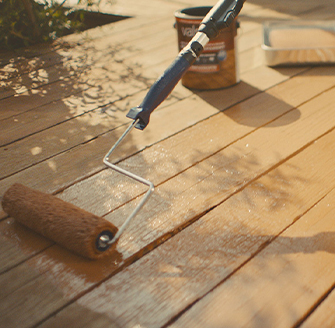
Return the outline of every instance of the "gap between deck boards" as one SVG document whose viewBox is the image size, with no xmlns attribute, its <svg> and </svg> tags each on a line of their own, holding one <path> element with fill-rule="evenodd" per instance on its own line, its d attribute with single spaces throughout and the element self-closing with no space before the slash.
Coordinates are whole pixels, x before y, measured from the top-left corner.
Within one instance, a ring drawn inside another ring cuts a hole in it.
<svg viewBox="0 0 335 328">
<path fill-rule="evenodd" d="M 322 120 L 318 123 L 315 120 L 315 115 L 308 119 L 312 121 L 320 127 L 324 127 L 324 125 L 323 124 L 326 123 L 320 116 L 322 112 L 321 109 L 320 111 L 319 109 L 317 117 Z M 316 103 L 318 103 L 318 99 L 316 99 L 312 101 L 303 106 L 304 107 L 310 108 L 310 110 L 314 110 L 315 108 Z M 56 250 L 57 254 L 60 250 L 62 254 L 62 251 L 56 247 L 57 248 L 53 247 L 46 252 L 50 254 L 50 252 L 51 250 L 51 254 L 56 254 L 52 251 Z M 234 189 L 230 190 L 229 193 L 230 195 L 233 190 L 237 190 L 240 188 L 244 189 L 244 187 L 245 183 L 242 183 L 241 187 L 236 186 Z M 288 126 L 289 130 L 287 131 L 294 129 L 296 130 L 297 128 L 293 123 L 293 127 L 292 124 Z M 253 133 L 255 134 L 251 135 L 251 139 L 250 138 L 247 137 L 246 140 L 247 140 L 250 139 L 250 140 L 254 139 L 255 138 L 258 133 Z M 133 229 L 130 229 L 129 233 L 132 234 L 138 235 L 139 234 L 134 231 L 130 231 Z M 277 126 L 276 125 L 275 121 L 270 124 L 271 125 Z M 301 120 L 298 120 L 297 123 L 302 124 Z M 241 139 L 238 143 L 244 142 L 244 140 Z M 256 174 L 254 179 L 258 178 L 258 174 Z M 323 108 L 324 113 L 326 113 L 326 108 Z M 147 241 L 146 239 L 145 244 L 148 245 L 148 240 Z M 231 183 L 234 185 L 236 184 L 232 181 Z M 67 257 L 66 253 L 62 255 Z M 325 97 L 327 94 L 326 92 L 326 94 L 321 97 Z M 328 92 L 329 95 L 332 95 L 330 94 L 332 93 Z M 194 169 L 195 168 L 192 168 L 192 172 Z M 264 172 L 264 167 L 262 171 Z M 282 119 L 283 118 L 279 119 L 281 121 Z M 127 236 L 124 237 L 127 239 Z M 331 122 L 327 122 L 330 123 L 331 125 Z M 317 133 L 316 131 L 313 132 Z M 31 260 L 35 261 L 34 259 Z M 257 139 L 257 138 L 255 139 L 256 141 Z M 313 140 L 312 138 L 311 142 Z M 176 183 L 176 182 L 177 181 L 173 182 Z M 223 197 L 222 194 L 221 197 Z M 304 138 L 305 140 L 305 135 Z M 235 148 L 237 147 L 232 147 Z M 198 192 L 197 194 L 199 195 Z M 154 208 L 156 207 L 151 207 Z M 199 210 L 198 211 L 200 214 Z M 37 258 L 39 257 L 38 255 Z M 290 115 L 289 113 L 288 115 Z M 159 189 L 161 189 L 160 187 Z M 69 253 L 68 255 L 70 255 Z M 322 125 L 321 123 L 322 122 Z M 278 132 L 279 134 L 279 131 Z M 258 143 L 259 145 L 259 142 Z M 202 164 L 201 165 L 202 167 Z M 159 191 L 158 192 L 159 194 Z M 141 250 L 141 247 L 140 248 Z"/>
<path fill-rule="evenodd" d="M 177 267 L 181 268 L 183 255 L 187 257 L 186 253 L 180 253 L 181 251 L 180 247 L 185 244 L 189 244 L 188 239 L 193 240 L 193 234 L 189 231 L 192 230 L 197 231 L 196 235 L 197 235 L 196 239 L 200 242 L 199 238 L 200 230 L 205 229 L 204 222 L 199 222 L 206 220 L 211 227 L 209 223 L 213 221 L 213 219 L 209 219 L 215 217 L 215 215 L 220 217 L 219 213 L 229 205 L 227 204 L 231 204 L 232 209 L 230 212 L 226 210 L 224 211 L 229 217 L 232 213 L 231 211 L 236 211 L 236 198 L 240 199 L 240 195 L 244 194 L 251 188 L 258 188 L 262 184 L 269 186 L 269 180 L 274 179 L 269 177 L 277 175 L 279 182 L 282 177 L 281 167 L 277 167 L 272 171 L 265 175 L 256 179 L 249 184 L 242 188 L 233 196 L 229 198 L 221 205 L 212 211 L 208 212 L 205 216 L 201 217 L 198 221 L 179 234 L 170 239 L 153 251 L 128 268 L 129 269 L 124 270 L 117 275 L 114 275 L 100 286 L 93 289 L 94 290 L 84 296 L 77 301 L 77 305 L 82 305 L 96 311 L 95 306 L 101 306 L 101 302 L 97 302 L 97 299 L 106 297 L 105 304 L 100 311 L 109 315 L 111 319 L 125 327 L 132 327 L 133 324 L 139 324 L 146 326 L 160 326 L 164 324 L 164 320 L 159 322 L 155 320 L 163 320 L 171 311 L 162 311 L 165 313 L 161 313 L 162 307 L 166 309 L 171 309 L 172 304 L 165 304 L 161 298 L 162 305 L 157 309 L 152 308 L 153 304 L 150 306 L 149 298 L 149 307 L 143 307 L 147 300 L 144 298 L 137 298 L 138 306 L 134 306 L 134 303 L 130 302 L 134 295 L 141 295 L 143 289 L 142 285 L 148 287 L 148 284 L 152 284 L 152 288 L 147 289 L 162 295 L 166 292 L 166 288 L 159 287 L 155 285 L 155 280 L 149 278 L 152 274 L 154 278 L 156 274 L 154 268 L 163 268 L 158 262 L 165 262 L 168 270 L 170 266 L 172 271 L 174 265 L 175 267 L 174 261 L 180 262 Z M 319 200 L 328 196 L 325 196 L 330 193 L 331 189 L 326 189 L 320 194 L 320 198 L 313 192 L 308 195 L 313 198 L 311 198 L 312 203 L 306 204 L 304 208 L 297 208 L 293 211 L 292 205 L 286 204 L 289 207 L 285 210 L 291 212 L 291 219 L 285 220 L 280 223 L 279 220 L 277 224 L 272 223 L 273 227 L 280 230 L 274 235 L 275 236 L 266 238 L 266 233 L 263 240 L 262 238 L 258 240 L 257 237 L 253 242 L 251 237 L 250 241 L 251 243 L 255 242 L 258 247 L 254 248 L 256 253 L 252 252 L 252 248 L 247 247 L 247 242 L 244 249 L 248 249 L 247 253 L 251 252 L 250 256 L 255 257 L 275 241 L 278 235 L 286 231 L 288 226 L 293 226 L 291 222 L 300 222 L 296 220 L 301 218 L 312 209 L 314 205 L 321 201 Z M 288 171 L 295 172 L 295 169 L 299 163 L 303 163 L 300 158 L 303 158 L 305 152 L 309 153 L 313 158 L 315 147 L 322 147 L 326 140 L 328 140 L 328 148 L 325 149 L 326 153 L 335 132 L 333 132 L 319 140 L 318 145 L 312 145 L 294 157 L 283 163 L 283 167 L 286 167 Z M 314 176 L 314 182 L 315 180 L 315 173 L 318 172 L 322 174 L 320 170 L 315 166 L 311 171 L 310 161 L 302 161 L 307 165 L 306 170 L 300 173 L 303 177 L 297 185 L 303 185 L 307 182 L 303 179 L 308 179 L 309 175 Z M 217 237 L 213 230 L 208 238 L 212 239 L 212 244 L 207 240 L 204 251 L 206 254 L 206 249 L 210 250 L 213 243 L 217 245 L 219 234 Z M 62 318 L 62 311 L 55 317 L 51 317 L 50 325 L 56 322 L 61 322 Z M 241 259 L 237 264 L 239 269 L 245 266 L 243 265 L 249 263 L 249 255 L 245 263 L 243 255 Z M 230 247 L 233 249 L 242 242 L 237 240 L 241 238 L 236 237 L 236 246 L 233 239 L 229 238 L 231 245 Z M 222 269 L 229 277 L 234 269 L 234 268 L 228 270 L 224 267 L 228 266 L 222 264 Z M 243 233 L 243 228 L 235 228 L 243 237 L 249 239 L 248 234 Z M 117 316 L 116 315 L 120 309 L 117 304 L 118 302 L 122 308 L 122 312 L 127 315 Z M 251 225 L 255 229 L 258 227 L 260 222 L 258 221 Z M 220 269 L 214 263 L 214 259 L 209 259 L 213 263 L 213 268 Z M 198 278 L 194 276 L 195 272 L 193 274 L 188 276 L 196 281 Z M 239 218 L 238 222 L 243 223 L 239 221 L 244 217 L 240 218 L 237 213 L 233 216 Z M 197 248 L 197 255 L 202 254 L 199 249 L 200 245 Z M 186 247 L 184 252 L 194 252 Z M 177 293 L 176 287 L 171 285 L 172 290 Z M 187 300 L 182 295 L 177 300 Z M 199 273 L 206 269 L 201 266 L 199 269 Z M 263 203 L 264 201 L 263 195 L 258 196 Z M 318 185 L 323 189 L 322 182 L 318 181 Z M 270 212 L 265 213 L 264 217 L 269 216 Z M 328 168 L 332 167 L 332 164 L 328 162 Z M 243 207 L 243 213 L 249 209 Z M 213 279 L 210 279 L 210 284 L 214 284 Z M 125 312 L 125 306 L 129 303 L 127 310 Z M 327 175 L 324 175 L 322 179 L 327 179 Z M 208 279 L 208 274 L 205 274 L 206 278 L 206 282 Z M 107 294 L 105 293 L 106 287 L 109 291 Z M 160 303 L 159 301 L 155 302 L 155 306 Z M 171 246 L 175 250 L 171 253 Z M 163 283 L 163 281 L 158 280 L 157 283 Z M 325 162 L 319 164 L 320 168 Z M 267 226 L 266 230 L 270 227 L 268 222 Z M 192 262 L 191 258 L 187 259 L 184 259 Z M 166 280 L 166 284 L 169 284 L 169 280 Z M 203 277 L 202 281 L 205 282 L 205 278 Z M 320 149 L 320 153 L 325 150 Z M 274 215 L 279 215 L 276 211 Z M 265 224 L 267 219 L 265 219 L 263 219 Z M 213 229 L 217 230 L 217 228 L 213 227 L 211 228 Z M 183 243 L 179 243 L 182 238 Z M 136 318 L 136 322 L 131 320 Z M 231 230 L 230 226 L 226 229 Z M 221 286 L 221 279 L 220 282 L 218 286 Z M 174 297 L 173 302 L 177 301 Z M 122 286 L 127 286 L 126 288 L 122 288 Z M 167 299 L 163 298 L 166 303 Z M 252 224 L 251 220 L 248 224 Z M 231 256 L 227 256 L 228 260 Z M 208 262 L 205 261 L 204 266 Z M 107 287 L 111 285 L 111 289 Z M 181 328 L 185 325 L 181 324 Z M 194 290 L 194 285 L 191 290 Z M 203 287 L 198 289 L 203 290 Z M 192 245 L 195 247 L 196 243 Z M 260 246 L 261 251 L 258 250 Z M 230 259 L 234 262 L 236 260 Z M 146 311 L 142 312 L 144 308 Z M 121 288 L 122 292 L 118 289 Z M 308 199 L 305 196 L 304 199 Z M 250 233 L 252 234 L 252 229 Z"/>
</svg>

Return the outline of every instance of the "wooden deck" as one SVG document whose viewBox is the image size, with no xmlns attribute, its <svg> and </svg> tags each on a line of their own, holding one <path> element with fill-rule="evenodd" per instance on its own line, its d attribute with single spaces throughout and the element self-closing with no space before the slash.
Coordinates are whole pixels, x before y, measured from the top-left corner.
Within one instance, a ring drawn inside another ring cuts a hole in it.
<svg viewBox="0 0 335 328">
<path fill-rule="evenodd" d="M 154 194 L 121 238 L 114 256 L 103 261 L 89 261 L 75 255 L 16 223 L 0 211 L 0 327 L 12 328 L 41 327 L 122 327 L 137 328 L 160 327 L 304 327 L 335 327 L 335 66 L 272 68 L 265 66 L 260 46 L 262 39 L 262 21 L 270 19 L 335 19 L 334 0 L 247 0 L 240 16 L 241 25 L 238 42 L 241 83 L 224 90 L 195 92 L 179 84 L 166 101 L 152 114 L 150 123 L 145 131 L 133 131 L 114 156 L 114 161 L 154 183 L 156 188 Z M 105 168 L 102 158 L 130 122 L 125 116 L 130 107 L 139 105 L 150 86 L 177 55 L 176 32 L 173 27 L 175 10 L 205 4 L 199 0 L 119 0 L 103 7 L 104 11 L 134 17 L 71 36 L 52 46 L 36 46 L 17 53 L 1 54 L 0 125 L 0 196 L 14 181 L 53 194 L 86 210 L 105 217 L 119 227 L 145 189 L 140 185 Z"/>
</svg>

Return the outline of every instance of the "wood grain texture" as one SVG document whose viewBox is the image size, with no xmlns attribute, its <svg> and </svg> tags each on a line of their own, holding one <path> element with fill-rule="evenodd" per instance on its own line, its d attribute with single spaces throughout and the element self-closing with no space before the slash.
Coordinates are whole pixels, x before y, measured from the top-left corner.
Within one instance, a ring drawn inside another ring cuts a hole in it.
<svg viewBox="0 0 335 328">
<path fill-rule="evenodd" d="M 158 248 L 77 301 L 78 305 L 108 316 L 123 327 L 132 327 L 137 324 L 146 327 L 160 327 L 230 276 L 236 270 L 276 238 L 278 238 L 264 250 L 264 263 L 256 263 L 254 272 L 245 271 L 241 279 L 234 279 L 235 275 L 239 277 L 239 271 L 188 311 L 186 316 L 175 323 L 175 327 L 203 327 L 209 324 L 214 327 L 240 327 L 242 322 L 251 327 L 266 323 L 253 315 L 255 308 L 263 309 L 269 302 L 273 313 L 268 312 L 265 317 L 273 318 L 277 314 L 292 320 L 290 309 L 284 306 L 292 303 L 288 292 L 297 282 L 293 279 L 288 289 L 280 289 L 285 281 L 291 282 L 290 274 L 300 279 L 306 267 L 296 271 L 283 265 L 286 256 L 292 256 L 294 262 L 300 252 L 309 257 L 326 248 L 325 261 L 317 265 L 320 269 L 328 262 L 329 268 L 322 269 L 328 280 L 332 281 L 332 268 L 335 264 L 332 243 L 332 215 L 335 207 L 330 206 L 334 191 L 314 209 L 313 205 L 322 197 L 332 190 L 333 180 L 329 182 L 329 177 L 334 177 L 332 154 L 328 154 L 332 146 L 334 131 L 310 147 L 261 178 L 255 181 Z M 261 288 L 252 284 L 265 283 L 267 276 L 275 289 L 287 294 L 280 309 L 276 310 L 277 297 L 270 302 L 269 288 Z M 262 304 L 258 307 L 253 306 L 254 298 L 247 303 L 249 292 L 268 296 L 258 298 Z M 301 308 L 304 312 L 319 296 L 315 293 L 309 293 L 310 301 L 302 304 Z M 203 306 L 207 299 L 212 300 L 211 294 L 223 297 Z M 318 274 L 315 269 L 310 271 L 312 286 Z M 60 312 L 51 322 L 62 322 L 62 316 Z M 282 235 L 276 236 L 298 219 L 298 221 Z M 263 254 L 263 251 L 242 268 L 247 270 L 250 263 Z M 278 286 L 276 278 L 283 273 L 282 283 Z M 306 290 L 301 283 L 297 289 L 303 294 Z M 315 149 L 322 160 L 314 161 Z M 285 242 L 292 248 L 282 247 Z M 302 259 L 302 263 L 308 264 L 308 260 Z M 327 283 L 322 283 L 320 278 L 321 286 L 327 286 Z M 316 254 L 315 262 L 321 257 Z M 313 267 L 314 263 L 310 263 L 307 268 Z M 313 221 L 306 224 L 309 218 Z M 315 219 L 319 224 L 315 226 Z M 284 319 L 283 326 L 287 326 Z M 272 266 L 270 260 L 275 262 Z"/>
<path fill-rule="evenodd" d="M 334 203 L 335 192 L 333 191 L 319 203 L 283 233 L 277 237 L 275 241 L 263 250 L 233 276 L 204 298 L 170 327 L 202 327 L 207 324 L 213 327 L 237 327 L 246 326 L 250 327 L 269 326 L 284 327 L 293 326 L 328 292 L 329 286 L 334 284 L 333 272 L 335 267 L 334 244 L 334 226 L 333 221 L 335 208 Z M 317 322 L 317 326 L 331 327 L 331 315 L 327 317 L 327 311 L 325 318 Z M 230 316 L 232 312 L 236 316 Z"/>
<path fill-rule="evenodd" d="M 323 300 L 322 300 L 321 304 L 315 304 L 318 305 L 318 306 L 314 312 L 310 311 L 312 312 L 311 316 L 306 319 L 307 320 L 303 322 L 301 326 L 303 328 L 309 328 L 319 326 L 319 325 L 325 327 L 333 327 L 335 324 L 335 318 L 333 308 L 334 310 L 335 299 L 335 295 L 332 287 L 332 292 Z"/>
<path fill-rule="evenodd" d="M 102 110 L 100 108 L 78 116 L 61 124 L 19 141 L 2 149 L 3 154 L 2 157 L 5 164 L 8 161 L 14 161 L 14 165 L 5 165 L 4 169 L 1 173 L 2 177 L 12 174 L 19 170 L 50 157 L 60 152 L 68 150 L 75 146 L 89 141 L 117 126 L 128 122 L 124 115 L 124 111 L 128 108 L 135 106 L 142 100 L 146 92 L 141 92 L 125 100 L 117 101 L 112 105 L 107 106 Z M 292 92 L 292 86 L 297 83 L 300 88 L 302 101 L 308 99 L 309 95 L 318 93 L 332 86 L 333 82 L 331 69 L 328 76 L 317 76 L 319 70 L 313 70 L 293 78 L 285 88 L 285 83 L 279 88 L 275 87 L 272 92 L 269 89 L 268 93 L 272 93 L 277 97 L 283 97 L 283 93 Z M 216 99 L 221 102 L 220 109 L 221 110 L 230 105 L 226 100 Z M 164 102 L 163 107 L 173 104 L 176 100 L 173 97 Z M 58 103 L 49 110 L 58 112 L 62 103 Z M 290 98 L 291 103 L 298 95 L 296 91 L 294 95 L 290 94 Z M 221 98 L 229 93 L 220 91 Z M 29 130 L 30 125 L 25 122 L 25 129 Z M 238 88 L 237 93 L 245 92 L 242 88 Z M 295 104 L 299 106 L 299 98 Z M 179 98 L 184 96 L 179 92 Z M 87 112 L 91 106 L 86 106 Z M 206 94 L 199 94 L 204 97 Z M 18 137 L 16 130 L 15 136 Z M 22 153 L 26 154 L 23 158 Z M 210 102 L 214 96 L 211 96 Z"/>
<path fill-rule="evenodd" d="M 109 103 L 135 92 L 137 88 L 144 89 L 156 78 L 158 73 L 150 74 L 148 68 L 144 70 L 143 63 L 138 60 L 153 52 L 153 48 L 160 49 L 168 43 L 176 48 L 174 39 L 175 33 L 172 28 L 163 30 L 161 38 L 153 33 L 152 24 L 147 22 L 144 26 L 140 24 L 136 28 L 132 27 L 127 33 L 113 34 L 99 40 L 94 39 L 78 45 L 66 46 L 53 52 L 31 59 L 22 60 L 17 63 L 12 63 L 3 68 L 4 86 L 1 90 L 3 99 L 0 103 L 8 109 L 1 112 L 0 118 L 4 119 L 15 115 L 15 119 L 25 119 L 16 116 L 24 112 L 43 105 L 51 106 L 49 102 L 66 98 L 66 95 L 74 95 L 91 88 L 87 92 L 89 99 L 85 99 L 84 95 L 78 95 L 77 105 L 91 104 L 94 99 L 97 107 L 103 105 L 103 98 L 105 103 Z M 161 67 L 156 67 L 160 61 L 164 61 L 164 57 L 160 54 L 155 61 L 148 64 L 162 71 L 166 66 L 165 62 Z M 164 19 L 158 23 L 158 28 L 166 27 L 171 25 L 171 21 Z M 26 102 L 23 106 L 19 106 L 22 102 Z M 146 76 L 141 76 L 145 70 Z M 64 93 L 61 98 L 60 92 Z M 124 38 L 128 42 L 123 42 Z M 10 119 L 6 124 L 10 124 Z"/>
<path fill-rule="evenodd" d="M 152 179 L 155 184 L 158 184 L 172 176 L 178 172 L 178 170 L 183 170 L 195 162 L 200 160 L 219 150 L 235 140 L 252 131 L 248 125 L 258 127 L 275 118 L 291 108 L 290 106 L 285 107 L 282 103 L 275 98 L 259 95 L 225 112 L 225 114 L 216 116 L 192 129 L 186 131 L 179 135 L 177 139 L 167 140 L 142 154 L 138 157 L 143 163 L 132 164 L 131 170 L 142 167 L 143 171 L 137 173 Z M 109 207 L 108 202 L 109 192 L 101 189 L 100 181 L 106 181 L 108 175 L 104 174 L 101 179 L 99 176 L 84 183 L 79 184 L 64 195 L 64 199 L 95 213 L 100 215 L 104 215 L 106 206 Z M 31 186 L 42 190 L 50 188 L 50 182 L 43 180 L 44 184 L 35 185 L 38 181 L 33 173 L 35 170 L 22 172 L 21 179 L 27 182 L 29 177 L 31 177 Z M 119 193 L 127 195 L 128 191 L 122 184 L 124 180 L 122 176 L 118 177 L 112 176 L 111 184 L 114 186 L 119 183 L 121 186 Z M 191 140 L 197 140 L 195 144 L 197 146 L 193 151 L 183 152 L 185 145 L 189 144 Z M 154 171 L 149 175 L 145 171 L 148 163 L 152 163 L 156 163 Z M 19 177 L 15 176 L 13 178 L 4 180 L 8 182 L 7 186 L 16 181 Z M 41 173 L 42 164 L 36 168 L 36 177 Z M 64 166 L 65 173 L 69 174 L 70 166 Z M 60 169 L 57 169 L 56 175 L 58 180 L 60 177 Z M 280 94 L 285 97 L 284 89 L 280 87 Z M 50 164 L 49 169 L 58 167 L 59 166 Z M 147 154 L 149 157 L 144 160 L 143 156 Z M 90 150 L 98 147 L 88 148 L 87 154 Z M 121 149 L 128 152 L 127 147 Z M 102 161 L 97 157 L 97 163 Z M 81 171 L 84 165 L 81 161 Z M 73 172 L 77 172 L 76 165 Z M 100 203 L 107 204 L 101 207 Z M 297 110 L 295 115 L 300 115 Z M 255 116 L 259 113 L 264 113 L 261 115 Z M 50 163 L 58 163 L 51 160 Z M 130 185 L 130 191 L 134 185 Z M 205 134 L 209 137 L 204 138 Z M 159 155 L 161 159 L 156 158 Z M 69 164 L 72 160 L 69 158 Z M 74 198 L 70 195 L 76 195 Z M 288 90 L 293 86 L 289 84 L 290 88 Z M 225 129 L 221 129 L 224 125 Z M 211 140 L 210 144 L 207 140 Z M 170 149 L 174 149 L 173 153 Z M 309 80 L 306 76 L 306 81 Z M 216 130 L 213 129 L 215 125 Z"/>
<path fill-rule="evenodd" d="M 80 291 L 86 290 L 110 274 L 121 265 L 125 265 L 137 258 L 137 252 L 141 256 L 146 246 L 150 249 L 150 244 L 156 240 L 163 240 L 170 231 L 177 233 L 180 228 L 187 225 L 187 221 L 191 221 L 199 215 L 218 205 L 234 193 L 244 188 L 247 183 L 259 177 L 265 172 L 293 155 L 319 136 L 319 128 L 324 132 L 325 124 L 329 124 L 330 131 L 334 125 L 327 105 L 332 106 L 334 93 L 333 89 L 301 107 L 301 115 L 299 120 L 292 120 L 296 115 L 297 110 L 290 112 L 269 124 L 268 128 L 273 127 L 270 140 L 265 140 L 261 129 L 250 135 L 241 139 L 222 151 L 199 163 L 158 187 L 154 196 L 142 211 L 136 225 L 129 228 L 127 232 L 121 238 L 117 246 L 120 258 L 116 257 L 109 263 L 104 262 L 105 268 L 100 275 L 93 270 L 94 266 L 85 263 L 57 246 L 53 246 L 41 254 L 28 261 L 32 266 L 38 268 L 57 284 L 65 298 L 73 298 Z M 105 217 L 115 223 L 113 217 L 125 216 L 134 204 L 129 204 Z M 314 188 L 314 195 L 317 189 L 315 183 L 328 189 L 315 196 L 320 197 L 330 189 L 320 176 L 316 180 L 307 180 Z M 329 148 L 324 152 L 330 156 L 323 165 L 327 164 L 333 167 Z M 303 130 L 309 120 L 309 126 L 313 126 L 307 136 Z M 322 170 L 328 182 L 330 169 Z M 286 117 L 291 117 L 290 124 L 281 125 L 280 122 L 288 122 Z M 315 145 L 311 151 L 311 157 L 315 156 Z M 315 106 L 320 103 L 324 104 L 316 111 Z M 243 151 L 248 147 L 248 155 Z M 58 304 L 56 301 L 56 307 L 49 312 L 57 309 Z M 41 307 L 38 311 L 42 313 L 44 311 Z M 279 137 L 286 134 L 286 139 Z M 52 267 L 58 269 L 49 271 Z M 287 138 L 291 140 L 287 145 Z M 311 160 L 304 160 L 310 164 Z M 327 140 L 331 140 L 332 134 Z M 321 171 L 318 167 L 317 172 Z"/>
<path fill-rule="evenodd" d="M 5 165 L 3 175 L 12 173 L 26 165 L 33 164 L 51 156 L 56 152 L 71 149 L 74 145 L 79 145 L 79 151 L 77 156 L 72 155 L 78 151 L 73 150 L 69 153 L 73 162 L 77 157 L 81 162 L 84 154 L 81 150 L 96 145 L 98 141 L 80 147 L 80 142 L 84 143 L 110 128 L 116 115 L 120 114 L 120 120 L 123 120 L 123 113 L 112 108 L 105 113 L 98 111 L 79 117 L 77 121 L 71 121 L 39 134 L 31 137 L 11 146 L 5 147 L 3 157 L 4 163 L 9 163 L 16 158 L 14 165 Z M 261 95 L 254 98 L 225 112 L 225 114 L 236 122 L 257 127 L 292 108 L 275 99 L 279 98 L 286 102 L 290 101 L 292 106 L 296 106 L 303 102 L 311 96 L 315 95 L 332 86 L 335 82 L 330 70 L 325 74 L 319 68 L 300 75 L 269 90 L 268 93 L 277 98 L 272 98 Z M 234 99 L 231 90 L 216 92 L 218 98 L 205 92 L 199 94 L 200 96 L 221 110 L 230 105 Z M 19 180 L 20 175 L 33 177 L 34 170 L 40 175 L 40 170 L 45 164 L 41 163 L 34 168 L 14 176 L 8 180 L 4 180 L 4 188 Z M 216 135 L 217 141 L 222 142 L 227 129 L 232 136 L 233 126 L 226 126 L 230 122 L 226 120 L 221 122 L 221 118 L 214 118 L 210 121 L 217 122 L 217 126 L 224 125 L 225 129 L 219 129 Z M 238 101 L 238 96 L 248 96 L 249 91 L 241 85 L 235 89 Z M 120 103 L 119 107 L 135 105 L 143 96 L 140 94 L 124 104 Z M 56 169 L 60 177 L 57 167 L 57 156 L 53 160 L 49 160 L 48 169 Z M 182 107 L 188 106 L 193 110 L 189 113 L 194 117 L 194 102 L 185 101 L 190 104 Z M 241 125 L 241 133 L 235 137 L 240 138 L 244 133 L 248 133 L 252 130 L 244 130 Z M 71 166 L 66 166 L 64 170 L 69 174 Z M 48 191 L 41 185 L 30 185 Z M 297 85 L 300 93 L 292 92 Z M 197 106 L 201 112 L 204 104 Z M 203 150 L 208 146 L 204 143 Z M 97 155 L 96 162 L 100 161 Z M 158 131 L 153 130 L 153 135 Z M 275 111 L 273 106 L 279 109 Z M 22 152 L 28 155 L 22 156 Z M 175 113 L 179 111 L 178 106 Z M 127 153 L 132 154 L 128 149 Z M 101 159 L 104 154 L 101 152 Z M 59 157 L 64 158 L 65 154 Z M 198 130 L 201 131 L 201 125 Z"/>
<path fill-rule="evenodd" d="M 125 232 L 109 260 L 86 261 L 0 213 L 0 327 L 131 327 L 229 327 L 292 326 L 301 324 L 307 327 L 333 326 L 334 251 L 333 242 L 334 158 L 333 154 L 335 83 L 333 66 L 276 68 L 265 67 L 261 50 L 263 21 L 270 19 L 335 19 L 332 0 L 303 0 L 274 2 L 269 0 L 247 0 L 239 17 L 238 54 L 242 82 L 236 87 L 213 91 L 192 92 L 179 83 L 168 99 L 153 114 L 148 128 L 143 132 L 135 130 L 116 152 L 115 159 L 119 165 L 153 181 L 156 187 L 154 194 Z M 177 33 L 173 27 L 175 10 L 203 4 L 200 0 L 176 2 L 157 0 L 145 3 L 141 0 L 124 0 L 102 4 L 104 12 L 135 14 L 132 18 L 75 35 L 70 35 L 50 46 L 36 46 L 15 52 L 1 53 L 0 140 L 7 146 L 0 147 L 0 197 L 11 184 L 18 181 L 29 186 L 58 196 L 119 226 L 138 202 L 146 188 L 104 168 L 102 157 L 125 129 L 127 111 L 141 102 L 150 85 L 177 55 Z"/>
</svg>

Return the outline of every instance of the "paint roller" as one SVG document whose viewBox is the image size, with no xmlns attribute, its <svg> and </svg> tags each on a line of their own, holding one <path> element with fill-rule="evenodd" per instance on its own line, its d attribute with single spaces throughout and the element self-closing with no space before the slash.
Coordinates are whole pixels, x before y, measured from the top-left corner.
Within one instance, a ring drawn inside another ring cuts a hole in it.
<svg viewBox="0 0 335 328">
<path fill-rule="evenodd" d="M 114 150 L 130 132 L 134 127 L 143 131 L 149 122 L 150 115 L 171 92 L 184 74 L 202 52 L 206 44 L 217 36 L 221 30 L 229 26 L 234 20 L 242 8 L 244 0 L 221 0 L 211 9 L 202 21 L 197 32 L 189 43 L 181 50 L 176 58 L 151 87 L 140 106 L 131 109 L 126 116 L 134 120 L 102 160 L 106 166 L 139 182 L 148 186 L 148 189 L 132 212 L 119 229 L 103 217 L 99 217 L 49 194 L 34 190 L 18 183 L 11 186 L 5 193 L 2 200 L 2 207 L 5 212 L 22 224 L 77 254 L 90 259 L 97 259 L 107 256 L 112 253 L 116 242 L 127 226 L 147 201 L 154 188 L 153 183 L 117 166 L 110 161 L 110 157 Z"/>
</svg>

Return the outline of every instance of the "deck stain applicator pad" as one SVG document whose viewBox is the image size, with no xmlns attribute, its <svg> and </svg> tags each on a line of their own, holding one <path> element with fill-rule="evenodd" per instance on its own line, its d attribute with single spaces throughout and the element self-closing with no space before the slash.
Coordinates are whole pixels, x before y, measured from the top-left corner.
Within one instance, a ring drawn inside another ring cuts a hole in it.
<svg viewBox="0 0 335 328">
<path fill-rule="evenodd" d="M 99 243 L 100 236 L 106 235 L 113 239 L 118 230 L 114 225 L 105 219 L 88 212 L 49 194 L 34 190 L 16 182 L 6 192 L 3 197 L 2 204 L 3 210 L 9 215 L 25 226 L 35 231 L 77 254 L 90 259 L 98 259 L 107 256 L 113 251 L 114 247 L 102 247 Z"/>
</svg>

